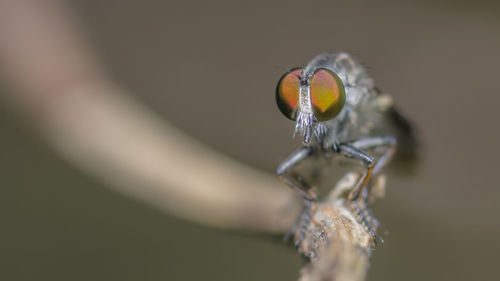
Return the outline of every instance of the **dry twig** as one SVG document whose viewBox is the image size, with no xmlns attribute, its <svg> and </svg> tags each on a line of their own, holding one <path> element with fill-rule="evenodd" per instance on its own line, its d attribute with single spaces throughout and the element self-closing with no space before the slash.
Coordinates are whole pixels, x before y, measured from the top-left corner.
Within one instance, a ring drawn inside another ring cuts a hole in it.
<svg viewBox="0 0 500 281">
<path fill-rule="evenodd" d="M 329 197 L 325 201 L 318 203 L 313 217 L 309 226 L 302 246 L 304 255 L 312 261 L 302 269 L 300 281 L 324 280 L 347 281 L 360 281 L 365 279 L 369 266 L 369 259 L 373 245 L 373 239 L 366 227 L 359 223 L 354 212 L 344 194 L 354 186 L 359 176 L 355 173 L 349 173 L 339 181 Z M 375 177 L 372 187 L 372 202 L 383 195 L 385 185 L 384 176 Z"/>
</svg>

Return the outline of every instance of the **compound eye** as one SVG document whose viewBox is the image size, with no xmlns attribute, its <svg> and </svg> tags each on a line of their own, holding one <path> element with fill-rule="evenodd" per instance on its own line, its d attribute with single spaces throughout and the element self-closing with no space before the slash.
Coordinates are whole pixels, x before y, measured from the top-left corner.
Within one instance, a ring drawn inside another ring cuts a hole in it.
<svg viewBox="0 0 500 281">
<path fill-rule="evenodd" d="M 291 120 L 295 120 L 298 106 L 299 98 L 300 79 L 301 69 L 295 68 L 284 74 L 280 79 L 277 86 L 276 91 L 276 101 L 279 109 L 282 113 L 284 115 Z"/>
<path fill-rule="evenodd" d="M 311 102 L 314 114 L 318 121 L 327 121 L 333 119 L 342 109 L 345 103 L 345 93 L 344 86 L 340 78 L 332 71 L 325 69 L 320 69 L 313 75 L 310 86 Z"/>
</svg>

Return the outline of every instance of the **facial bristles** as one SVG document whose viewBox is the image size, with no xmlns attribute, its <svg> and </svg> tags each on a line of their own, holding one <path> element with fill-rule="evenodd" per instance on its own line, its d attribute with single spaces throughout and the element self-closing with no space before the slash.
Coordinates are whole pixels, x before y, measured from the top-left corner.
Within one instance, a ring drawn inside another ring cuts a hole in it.
<svg viewBox="0 0 500 281">
<path fill-rule="evenodd" d="M 309 143 L 312 134 L 314 121 L 314 117 L 312 113 L 308 113 L 300 112 L 300 110 L 297 114 L 294 136 L 298 134 L 304 137 L 304 141 L 305 143 Z"/>
<path fill-rule="evenodd" d="M 315 130 L 314 131 L 315 136 L 319 139 L 320 139 L 326 134 L 328 130 L 327 126 L 326 126 L 322 123 L 318 123 Z"/>
</svg>

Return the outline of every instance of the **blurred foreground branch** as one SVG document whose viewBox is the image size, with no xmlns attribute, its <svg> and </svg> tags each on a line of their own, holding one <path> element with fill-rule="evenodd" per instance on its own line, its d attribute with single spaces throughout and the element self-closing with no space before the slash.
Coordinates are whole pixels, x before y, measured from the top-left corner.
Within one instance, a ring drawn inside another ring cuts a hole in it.
<svg viewBox="0 0 500 281">
<path fill-rule="evenodd" d="M 33 120 L 50 143 L 71 162 L 108 183 L 115 189 L 141 199 L 182 218 L 218 227 L 243 228 L 258 231 L 283 232 L 291 226 L 300 210 L 295 195 L 271 175 L 246 166 L 211 150 L 180 132 L 150 111 L 131 99 L 123 90 L 111 83 L 79 32 L 72 16 L 58 1 L 17 1 L 1 0 L 0 5 L 0 62 L 15 94 L 8 97 Z"/>
</svg>

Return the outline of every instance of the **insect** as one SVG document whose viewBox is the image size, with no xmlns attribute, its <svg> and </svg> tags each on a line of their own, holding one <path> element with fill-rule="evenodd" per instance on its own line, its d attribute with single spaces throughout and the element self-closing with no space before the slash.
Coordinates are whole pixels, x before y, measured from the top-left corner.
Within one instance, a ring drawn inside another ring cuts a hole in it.
<svg viewBox="0 0 500 281">
<path fill-rule="evenodd" d="M 358 181 L 349 193 L 347 197 L 353 209 L 374 238 L 378 238 L 375 230 L 379 223 L 372 217 L 368 202 L 370 179 L 379 174 L 381 170 L 390 160 L 396 148 L 398 134 L 402 133 L 411 134 L 411 126 L 395 109 L 390 96 L 383 94 L 375 87 L 372 79 L 364 68 L 347 53 L 323 53 L 314 58 L 304 68 L 295 68 L 284 74 L 279 81 L 276 90 L 276 102 L 282 114 L 295 122 L 295 135 L 303 136 L 303 145 L 282 162 L 277 169 L 279 179 L 301 195 L 304 200 L 304 212 L 292 231 L 295 236 L 295 246 L 299 247 L 312 214 L 313 208 L 318 196 L 315 187 L 300 174 L 293 171 L 295 167 L 306 159 L 316 156 L 330 157 L 335 155 L 351 159 L 361 164 L 363 171 Z M 360 209 L 359 200 L 363 200 L 364 211 Z M 376 150 L 378 157 L 373 156 Z"/>
</svg>

